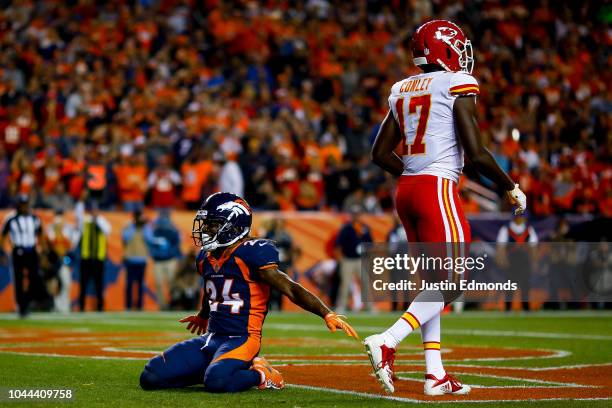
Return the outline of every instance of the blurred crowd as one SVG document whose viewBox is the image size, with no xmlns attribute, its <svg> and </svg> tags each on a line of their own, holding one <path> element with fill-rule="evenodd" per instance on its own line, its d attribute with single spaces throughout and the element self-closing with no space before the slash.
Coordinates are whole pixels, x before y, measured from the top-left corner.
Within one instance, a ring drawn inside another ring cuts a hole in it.
<svg viewBox="0 0 612 408">
<path fill-rule="evenodd" d="M 368 213 L 392 209 L 393 181 L 369 161 L 369 147 L 386 112 L 388 91 L 395 81 L 417 72 L 411 61 L 409 38 L 417 24 L 434 17 L 455 20 L 473 41 L 476 62 L 474 74 L 482 86 L 478 105 L 481 129 L 498 161 L 516 179 L 529 197 L 534 216 L 564 213 L 612 215 L 612 101 L 611 10 L 601 2 L 496 1 L 421 0 L 381 2 L 360 0 L 349 2 L 319 0 L 251 2 L 156 0 L 97 2 L 93 0 L 41 1 L 9 1 L 0 11 L 0 206 L 8 206 L 18 192 L 35 196 L 35 206 L 66 209 L 85 197 L 93 198 L 104 209 L 141 210 L 145 205 L 157 208 L 196 208 L 204 195 L 219 189 L 243 195 L 255 209 L 306 210 L 342 210 L 359 203 Z M 479 204 L 463 191 L 469 212 L 480 212 Z M 468 166 L 466 175 L 475 177 Z"/>
<path fill-rule="evenodd" d="M 196 308 L 200 298 L 201 281 L 195 267 L 197 251 L 193 247 L 185 253 L 181 252 L 180 231 L 171 219 L 169 211 L 163 209 L 152 219 L 147 219 L 140 210 L 133 211 L 132 218 L 121 230 L 121 262 L 116 266 L 109 255 L 112 225 L 98 209 L 94 201 L 88 208 L 81 200 L 75 206 L 76 223 L 69 222 L 62 209 L 57 209 L 51 222 L 43 224 L 40 218 L 31 210 L 28 196 L 18 195 L 16 209 L 5 218 L 0 233 L 0 272 L 10 274 L 12 270 L 16 301 L 20 316 L 26 317 L 31 310 L 53 310 L 67 314 L 72 310 L 86 311 L 86 297 L 93 294 L 96 298 L 95 309 L 99 311 L 106 310 L 107 298 L 105 291 L 108 284 L 119 279 L 119 274 L 125 273 L 125 310 L 143 310 L 145 295 L 151 297 L 161 310 L 190 310 Z M 148 264 L 153 274 L 154 287 L 146 289 L 145 277 Z M 78 298 L 72 299 L 72 280 L 79 282 Z M 10 252 L 4 251 L 10 246 Z"/>
<path fill-rule="evenodd" d="M 19 316 L 26 317 L 31 310 L 55 311 L 67 313 L 73 310 L 84 311 L 91 308 L 86 302 L 87 296 L 95 296 L 95 310 L 102 311 L 118 307 L 117 299 L 108 299 L 107 286 L 119 281 L 119 276 L 124 274 L 125 288 L 123 299 L 125 310 L 142 310 L 147 296 L 162 310 L 192 310 L 200 306 L 202 281 L 196 266 L 196 248 L 190 245 L 186 251 L 181 251 L 181 232 L 172 219 L 170 211 L 163 209 L 150 219 L 138 210 L 134 210 L 130 220 L 121 227 L 121 260 L 111 259 L 111 232 L 114 227 L 99 210 L 94 202 L 88 207 L 81 200 L 75 204 L 75 222 L 71 222 L 60 208 L 56 210 L 52 220 L 45 224 L 31 208 L 28 196 L 18 194 L 16 208 L 4 220 L 0 226 L 0 274 L 12 275 Z M 264 238 L 274 240 L 278 249 L 279 267 L 295 279 L 299 279 L 294 263 L 301 253 L 286 229 L 283 219 L 270 218 L 263 221 L 255 234 Z M 276 311 L 282 309 L 282 294 L 272 289 L 268 306 Z M 147 287 L 147 270 L 153 273 L 152 286 Z M 73 296 L 73 281 L 78 282 L 78 296 Z"/>
</svg>

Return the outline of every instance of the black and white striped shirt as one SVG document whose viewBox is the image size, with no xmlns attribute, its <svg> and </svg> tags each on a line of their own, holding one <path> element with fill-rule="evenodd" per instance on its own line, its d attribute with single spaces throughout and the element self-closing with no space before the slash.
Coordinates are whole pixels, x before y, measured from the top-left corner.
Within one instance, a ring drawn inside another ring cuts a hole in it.
<svg viewBox="0 0 612 408">
<path fill-rule="evenodd" d="M 9 234 L 14 248 L 34 250 L 37 242 L 37 237 L 41 231 L 41 222 L 39 217 L 33 214 L 22 214 L 14 213 L 6 218 L 2 231 L 2 236 Z"/>
</svg>

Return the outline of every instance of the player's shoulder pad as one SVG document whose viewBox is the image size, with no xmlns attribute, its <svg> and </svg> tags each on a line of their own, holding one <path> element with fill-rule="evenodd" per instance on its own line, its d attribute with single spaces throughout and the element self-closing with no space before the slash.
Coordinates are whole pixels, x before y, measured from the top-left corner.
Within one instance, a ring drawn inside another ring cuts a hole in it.
<svg viewBox="0 0 612 408">
<path fill-rule="evenodd" d="M 391 95 L 395 94 L 399 94 L 399 91 L 403 83 L 407 81 L 409 79 L 407 78 L 406 78 L 394 83 L 391 88 L 391 92 L 390 90 Z"/>
<path fill-rule="evenodd" d="M 476 95 L 480 94 L 478 82 L 474 76 L 465 72 L 452 72 L 450 78 L 449 91 L 452 96 L 457 96 Z"/>
<path fill-rule="evenodd" d="M 391 88 L 389 93 L 388 100 L 389 107 L 393 113 L 393 106 L 391 106 L 395 103 L 396 99 L 400 94 L 400 90 L 402 86 L 406 81 L 410 79 L 410 77 L 408 77 L 394 83 Z M 395 111 L 393 114 L 396 119 L 397 119 Z"/>
<path fill-rule="evenodd" d="M 242 258 L 245 263 L 250 267 L 254 269 L 258 269 L 277 266 L 279 262 L 279 252 L 274 241 L 267 239 L 254 238 L 246 240 L 242 243 L 237 251 L 236 255 Z"/>
<path fill-rule="evenodd" d="M 390 98 L 395 95 L 396 96 L 400 94 L 401 94 L 401 90 L 405 83 L 413 78 L 415 76 L 411 76 L 400 80 L 394 83 L 391 88 L 389 98 Z"/>
</svg>

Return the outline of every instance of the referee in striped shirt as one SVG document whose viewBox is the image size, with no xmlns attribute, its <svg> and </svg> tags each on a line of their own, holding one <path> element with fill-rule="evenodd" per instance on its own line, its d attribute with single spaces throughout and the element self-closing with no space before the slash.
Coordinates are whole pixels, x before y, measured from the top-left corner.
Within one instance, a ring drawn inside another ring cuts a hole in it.
<svg viewBox="0 0 612 408">
<path fill-rule="evenodd" d="M 40 296 L 45 292 L 39 269 L 39 255 L 37 245 L 41 246 L 44 252 L 45 242 L 40 218 L 31 213 L 29 206 L 29 197 L 25 195 L 18 195 L 16 212 L 7 217 L 3 226 L 0 241 L 0 249 L 4 248 L 6 237 L 9 236 L 12 244 L 12 259 L 16 297 L 20 316 L 25 317 L 28 313 L 30 301 Z"/>
</svg>

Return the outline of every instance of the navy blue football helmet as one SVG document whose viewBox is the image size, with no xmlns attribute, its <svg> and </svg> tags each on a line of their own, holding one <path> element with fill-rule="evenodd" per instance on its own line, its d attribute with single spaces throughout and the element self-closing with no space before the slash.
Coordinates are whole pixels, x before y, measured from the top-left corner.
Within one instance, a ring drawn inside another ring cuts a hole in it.
<svg viewBox="0 0 612 408">
<path fill-rule="evenodd" d="M 252 222 L 252 210 L 246 201 L 237 195 L 225 192 L 220 192 L 211 195 L 205 200 L 197 212 L 193 222 L 192 233 L 192 237 L 195 245 L 201 248 L 205 251 L 211 251 L 221 247 L 226 247 L 235 243 L 240 239 L 248 235 L 250 231 Z"/>
</svg>

